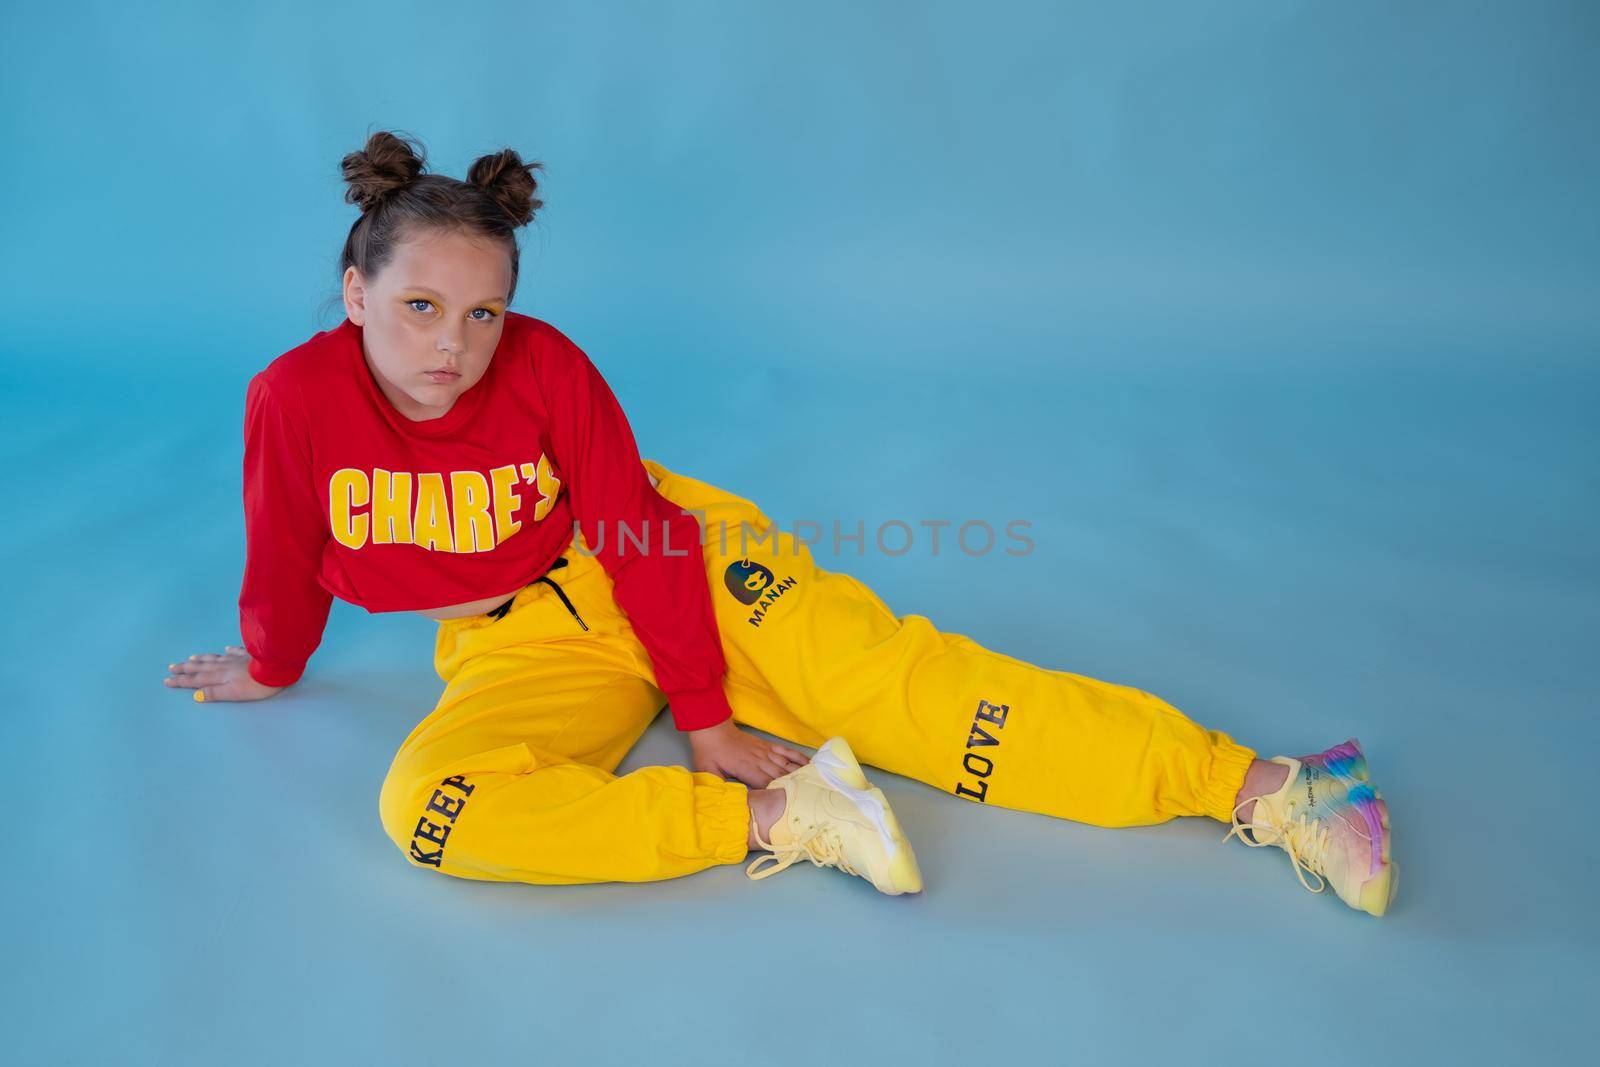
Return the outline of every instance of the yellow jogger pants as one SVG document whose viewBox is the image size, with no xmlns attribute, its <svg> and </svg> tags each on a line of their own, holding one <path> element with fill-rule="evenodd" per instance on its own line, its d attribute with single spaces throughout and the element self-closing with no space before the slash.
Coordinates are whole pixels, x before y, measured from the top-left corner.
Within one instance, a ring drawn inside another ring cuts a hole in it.
<svg viewBox="0 0 1600 1067">
<path fill-rule="evenodd" d="M 1112 827 L 1154 824 L 1182 815 L 1206 815 L 1226 822 L 1254 751 L 1202 727 L 1159 698 L 1136 688 L 1033 665 L 986 649 L 963 635 L 941 632 L 924 616 L 897 616 L 861 581 L 817 567 L 808 548 L 745 499 L 645 460 L 664 497 L 702 516 L 705 564 L 728 668 L 725 684 L 735 721 L 809 748 L 843 734 L 862 763 L 918 780 L 970 801 Z M 435 709 L 403 741 L 381 790 L 380 815 L 386 832 L 415 865 L 466 878 L 553 884 L 666 879 L 745 859 L 749 813 L 745 784 L 678 766 L 650 766 L 619 776 L 612 772 L 665 704 L 646 652 L 612 596 L 612 583 L 599 561 L 576 539 L 551 577 L 572 604 L 571 611 L 547 582 L 526 586 L 503 616 L 479 615 L 439 623 L 434 666 L 447 685 Z"/>
</svg>

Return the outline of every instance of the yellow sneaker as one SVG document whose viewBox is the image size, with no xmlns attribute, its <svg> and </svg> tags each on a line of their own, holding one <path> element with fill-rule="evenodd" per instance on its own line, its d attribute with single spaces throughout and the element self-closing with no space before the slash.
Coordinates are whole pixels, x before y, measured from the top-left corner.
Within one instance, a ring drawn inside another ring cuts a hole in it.
<svg viewBox="0 0 1600 1067">
<path fill-rule="evenodd" d="M 880 789 L 870 786 L 845 738 L 835 736 L 824 743 L 805 767 L 774 779 L 766 788 L 783 790 L 787 794 L 785 810 L 770 828 L 771 842 L 756 841 L 771 853 L 760 856 L 746 868 L 748 877 L 759 880 L 805 859 L 819 867 L 831 867 L 868 879 L 882 892 L 892 895 L 921 892 L 922 880 L 913 851 Z"/>
</svg>

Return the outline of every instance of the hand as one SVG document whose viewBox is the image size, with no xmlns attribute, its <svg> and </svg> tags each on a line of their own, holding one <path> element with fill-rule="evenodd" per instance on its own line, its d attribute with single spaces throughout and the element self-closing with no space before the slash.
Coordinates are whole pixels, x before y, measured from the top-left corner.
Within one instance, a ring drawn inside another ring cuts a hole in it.
<svg viewBox="0 0 1600 1067">
<path fill-rule="evenodd" d="M 765 741 L 739 728 L 732 720 L 728 719 L 714 726 L 688 732 L 694 761 L 694 769 L 734 778 L 753 788 L 764 788 L 775 778 L 806 765 L 810 758 L 788 746 Z"/>
<path fill-rule="evenodd" d="M 196 654 L 183 661 L 169 665 L 170 676 L 162 680 L 168 688 L 188 688 L 197 691 L 195 699 L 206 701 L 253 701 L 271 697 L 286 687 L 265 686 L 255 680 L 247 670 L 251 658 L 243 647 L 227 645 L 223 654 Z"/>
</svg>

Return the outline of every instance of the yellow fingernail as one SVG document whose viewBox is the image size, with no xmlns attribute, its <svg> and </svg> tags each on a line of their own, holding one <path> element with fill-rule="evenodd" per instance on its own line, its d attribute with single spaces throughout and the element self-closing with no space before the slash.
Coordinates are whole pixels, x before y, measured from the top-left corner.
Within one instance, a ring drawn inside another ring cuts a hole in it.
<svg viewBox="0 0 1600 1067">
<path fill-rule="evenodd" d="M 169 670 L 175 670 L 177 666 L 177 663 L 170 663 L 169 666 Z"/>
<path fill-rule="evenodd" d="M 197 701 L 202 702 L 206 699 L 205 698 L 203 691 L 197 689 L 195 692 L 195 697 L 193 698 Z"/>
</svg>

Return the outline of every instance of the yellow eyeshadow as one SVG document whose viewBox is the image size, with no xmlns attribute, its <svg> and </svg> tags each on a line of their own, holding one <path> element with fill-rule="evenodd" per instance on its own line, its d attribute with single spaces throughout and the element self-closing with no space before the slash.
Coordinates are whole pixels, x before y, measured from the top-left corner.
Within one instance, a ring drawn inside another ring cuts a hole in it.
<svg viewBox="0 0 1600 1067">
<path fill-rule="evenodd" d="M 439 307 L 440 303 L 435 297 L 425 295 L 412 295 L 401 297 L 401 303 L 409 303 L 415 301 L 425 301 Z M 481 308 L 493 311 L 497 314 L 502 314 L 506 305 L 498 300 L 474 305 L 474 308 Z"/>
</svg>

